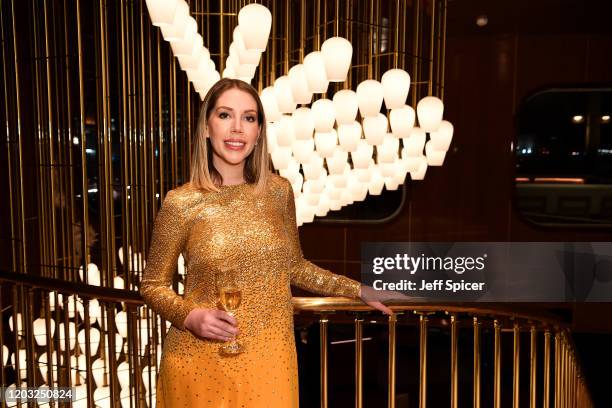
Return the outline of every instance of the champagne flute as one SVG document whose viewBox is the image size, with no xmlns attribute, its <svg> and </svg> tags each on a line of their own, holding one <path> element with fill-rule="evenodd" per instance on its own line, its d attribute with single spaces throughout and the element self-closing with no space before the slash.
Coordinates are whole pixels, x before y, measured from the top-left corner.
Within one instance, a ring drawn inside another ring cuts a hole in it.
<svg viewBox="0 0 612 408">
<path fill-rule="evenodd" d="M 219 301 L 223 309 L 232 316 L 235 316 L 236 311 L 240 305 L 242 299 L 240 287 L 236 282 L 235 274 L 233 270 L 224 270 L 217 278 L 217 288 L 219 295 Z M 220 347 L 220 353 L 227 355 L 236 355 L 244 351 L 244 347 L 235 339 Z"/>
</svg>

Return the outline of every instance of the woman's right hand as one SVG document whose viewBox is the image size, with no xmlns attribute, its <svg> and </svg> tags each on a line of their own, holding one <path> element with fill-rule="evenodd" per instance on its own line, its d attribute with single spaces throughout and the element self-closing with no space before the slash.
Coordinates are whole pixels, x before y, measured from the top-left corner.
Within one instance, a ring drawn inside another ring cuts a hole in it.
<svg viewBox="0 0 612 408">
<path fill-rule="evenodd" d="M 195 308 L 189 313 L 184 322 L 184 327 L 197 336 L 212 339 L 223 341 L 232 341 L 238 333 L 237 323 L 235 318 L 223 310 L 199 308 Z"/>
</svg>

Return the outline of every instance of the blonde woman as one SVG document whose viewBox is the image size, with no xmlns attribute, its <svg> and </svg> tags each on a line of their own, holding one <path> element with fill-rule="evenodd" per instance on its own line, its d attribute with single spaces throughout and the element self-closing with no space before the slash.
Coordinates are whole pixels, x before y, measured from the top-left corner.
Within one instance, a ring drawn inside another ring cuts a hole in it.
<svg viewBox="0 0 612 408">
<path fill-rule="evenodd" d="M 297 362 L 293 328 L 293 315 L 290 284 L 322 295 L 360 297 L 360 283 L 315 266 L 303 258 L 296 224 L 294 197 L 290 182 L 270 171 L 264 112 L 257 91 L 241 80 L 222 79 L 210 89 L 201 108 L 194 148 L 190 182 L 169 192 L 156 219 L 149 253 L 140 288 L 143 299 L 155 311 L 172 323 L 164 344 L 156 393 L 157 407 L 298 407 Z M 228 274 L 241 293 L 241 303 L 233 315 L 219 309 L 219 281 L 226 279 Z M 170 287 L 180 253 L 184 256 L 187 273 L 184 296 L 177 295 Z M 237 337 L 244 350 L 238 354 L 228 355 L 220 354 L 220 347 Z M 393 313 L 379 301 L 367 301 L 370 305 L 386 313 Z"/>
</svg>

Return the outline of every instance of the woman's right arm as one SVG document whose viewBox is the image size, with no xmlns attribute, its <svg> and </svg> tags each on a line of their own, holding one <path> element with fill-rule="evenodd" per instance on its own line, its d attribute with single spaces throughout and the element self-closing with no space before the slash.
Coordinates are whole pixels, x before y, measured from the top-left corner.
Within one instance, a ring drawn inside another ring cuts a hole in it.
<svg viewBox="0 0 612 408">
<path fill-rule="evenodd" d="M 195 303 L 178 295 L 171 287 L 174 274 L 177 268 L 177 260 L 186 240 L 188 229 L 184 205 L 179 194 L 174 191 L 169 191 L 155 220 L 152 237 L 146 264 L 140 285 L 140 292 L 146 304 L 163 318 L 169 321 L 177 328 L 184 330 L 184 321 L 188 314 L 196 307 Z"/>
</svg>

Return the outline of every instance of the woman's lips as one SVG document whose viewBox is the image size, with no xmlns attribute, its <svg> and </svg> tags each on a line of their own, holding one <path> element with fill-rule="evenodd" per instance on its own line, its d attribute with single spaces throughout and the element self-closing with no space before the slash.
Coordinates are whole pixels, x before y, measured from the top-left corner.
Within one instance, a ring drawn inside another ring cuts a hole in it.
<svg viewBox="0 0 612 408">
<path fill-rule="evenodd" d="M 246 144 L 245 142 L 236 140 L 226 140 L 225 139 L 224 144 L 228 149 L 238 151 L 242 150 L 245 148 Z"/>
</svg>

